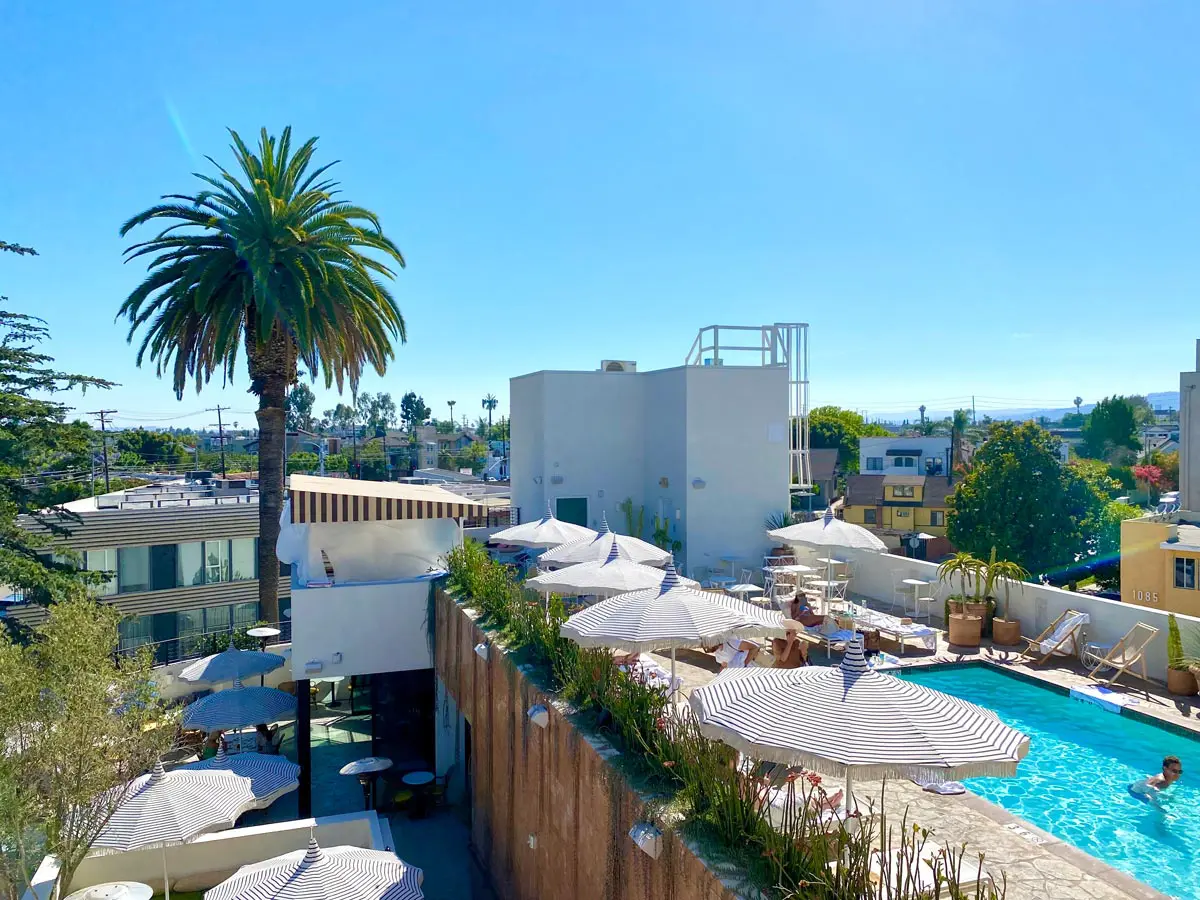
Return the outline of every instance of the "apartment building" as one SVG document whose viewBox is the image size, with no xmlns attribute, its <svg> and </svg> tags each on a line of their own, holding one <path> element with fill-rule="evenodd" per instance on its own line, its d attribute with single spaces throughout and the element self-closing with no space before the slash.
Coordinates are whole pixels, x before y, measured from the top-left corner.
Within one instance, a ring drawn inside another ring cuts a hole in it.
<svg viewBox="0 0 1200 900">
<path fill-rule="evenodd" d="M 256 481 L 214 478 L 207 473 L 191 473 L 187 479 L 135 488 L 68 503 L 65 508 L 75 515 L 68 537 L 55 543 L 74 552 L 86 570 L 109 573 L 106 581 L 97 590 L 102 599 L 130 616 L 121 624 L 122 648 L 156 644 L 161 662 L 184 655 L 197 647 L 205 634 L 249 625 L 260 619 L 257 582 L 258 496 Z M 37 621 L 45 612 L 37 604 L 14 604 L 4 614 L 23 622 Z M 280 613 L 290 605 L 290 580 L 280 577 Z"/>
<path fill-rule="evenodd" d="M 949 436 L 932 436 L 910 437 L 890 436 L 860 439 L 859 456 L 859 474 L 866 475 L 944 476 L 950 472 L 951 440 Z"/>
</svg>

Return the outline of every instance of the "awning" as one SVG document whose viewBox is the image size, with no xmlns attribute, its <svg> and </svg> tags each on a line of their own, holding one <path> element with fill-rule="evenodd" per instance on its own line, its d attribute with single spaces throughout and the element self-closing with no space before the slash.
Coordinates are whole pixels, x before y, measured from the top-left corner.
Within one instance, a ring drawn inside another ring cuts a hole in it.
<svg viewBox="0 0 1200 900">
<path fill-rule="evenodd" d="M 310 524 L 460 518 L 484 514 L 485 506 L 467 501 L 455 493 L 432 486 L 291 475 L 288 484 L 292 524 Z"/>
<path fill-rule="evenodd" d="M 885 456 L 909 456 L 920 457 L 923 452 L 919 449 L 889 449 L 885 451 Z"/>
</svg>

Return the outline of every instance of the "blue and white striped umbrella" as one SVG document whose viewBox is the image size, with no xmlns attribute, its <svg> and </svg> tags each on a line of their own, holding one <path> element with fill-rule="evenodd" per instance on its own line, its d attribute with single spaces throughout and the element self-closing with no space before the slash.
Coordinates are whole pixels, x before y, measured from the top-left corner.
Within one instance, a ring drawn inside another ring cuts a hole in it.
<svg viewBox="0 0 1200 900">
<path fill-rule="evenodd" d="M 268 673 L 285 664 L 285 657 L 276 654 L 231 648 L 216 654 L 211 655 L 190 664 L 178 674 L 181 679 L 190 682 L 219 682 L 243 679 Z"/>
<path fill-rule="evenodd" d="M 182 728 L 208 731 L 233 729 L 295 717 L 296 710 L 296 697 L 278 689 L 258 686 L 244 687 L 239 680 L 235 680 L 233 687 L 213 693 L 194 702 L 185 707 L 182 724 Z"/>
<path fill-rule="evenodd" d="M 836 518 L 831 507 L 827 508 L 825 514 L 818 519 L 768 531 L 768 536 L 785 544 L 801 543 L 817 547 L 854 549 L 886 553 L 888 549 L 887 545 L 871 531 L 861 526 Z"/>
<path fill-rule="evenodd" d="M 231 828 L 242 813 L 254 807 L 255 800 L 248 780 L 227 772 L 176 770 L 166 772 L 158 762 L 153 771 L 130 782 L 123 790 L 123 795 L 112 816 L 92 845 L 92 851 L 121 852 L 188 842 L 203 834 Z"/>
<path fill-rule="evenodd" d="M 494 542 L 511 544 L 536 549 L 550 548 L 581 539 L 590 539 L 596 537 L 596 532 L 589 528 L 560 520 L 554 516 L 548 503 L 546 513 L 541 519 L 509 527 L 493 534 L 488 540 Z"/>
<path fill-rule="evenodd" d="M 600 561 L 581 563 L 546 572 L 526 580 L 525 585 L 540 592 L 551 592 L 561 594 L 581 594 L 607 597 L 644 589 L 659 589 L 667 575 L 666 570 L 634 562 L 617 542 L 613 542 L 606 557 Z M 680 582 L 689 587 L 698 588 L 698 583 L 687 579 L 679 578 Z"/>
<path fill-rule="evenodd" d="M 1028 737 L 1002 722 L 992 711 L 892 675 L 870 670 L 863 656 L 861 637 L 852 640 L 840 666 L 787 669 L 744 668 L 727 670 L 691 694 L 690 702 L 702 734 L 727 744 L 756 759 L 803 767 L 846 779 L 848 796 L 850 778 L 906 777 L 926 781 L 944 781 L 979 776 L 1012 776 L 1029 749 Z"/>
<path fill-rule="evenodd" d="M 229 773 L 247 780 L 257 808 L 265 808 L 285 794 L 298 788 L 300 768 L 297 764 L 280 755 L 272 755 L 250 752 L 227 755 L 223 743 L 215 757 L 181 766 L 178 771 L 205 771 Z"/>
<path fill-rule="evenodd" d="M 654 566 L 662 567 L 673 560 L 670 552 L 637 538 L 612 532 L 607 525 L 606 516 L 602 516 L 600 531 L 592 537 L 563 544 L 538 556 L 538 566 L 558 567 L 590 562 L 600 562 L 608 558 L 614 545 L 618 546 L 623 555 L 634 562 Z"/>
<path fill-rule="evenodd" d="M 240 868 L 232 877 L 204 893 L 204 900 L 423 900 L 423 871 L 407 864 L 392 853 L 346 846 L 324 849 L 311 837 L 307 850 L 294 852 Z"/>
</svg>

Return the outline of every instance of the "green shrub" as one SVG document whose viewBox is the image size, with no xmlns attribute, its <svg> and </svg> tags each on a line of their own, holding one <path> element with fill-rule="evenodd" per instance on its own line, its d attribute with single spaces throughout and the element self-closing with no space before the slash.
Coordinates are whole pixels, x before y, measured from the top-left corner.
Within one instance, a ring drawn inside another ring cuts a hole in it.
<svg viewBox="0 0 1200 900">
<path fill-rule="evenodd" d="M 1181 634 L 1175 614 L 1171 613 L 1168 618 L 1167 655 L 1168 660 L 1167 664 L 1169 669 L 1178 670 L 1185 670 L 1187 666 L 1185 660 Z"/>
<path fill-rule="evenodd" d="M 772 900 L 866 900 L 878 897 L 878 887 L 869 884 L 870 852 L 881 844 L 898 849 L 903 859 L 912 860 L 921 854 L 929 833 L 902 820 L 895 845 L 884 815 L 852 829 L 839 824 L 831 830 L 819 821 L 816 800 L 825 799 L 820 776 L 750 760 L 738 763 L 738 754 L 729 746 L 702 736 L 693 716 L 679 713 L 661 690 L 616 667 L 609 649 L 583 649 L 558 635 L 567 613 L 560 598 L 552 597 L 548 605 L 536 593 L 526 590 L 509 568 L 491 560 L 483 546 L 470 540 L 448 553 L 448 591 L 483 614 L 481 626 L 502 632 L 508 650 L 526 655 L 549 676 L 551 688 L 604 731 L 657 790 L 669 792 L 684 817 L 682 826 L 695 835 L 714 839 L 720 853 L 738 864 L 761 895 Z M 959 891 L 957 874 L 975 866 L 961 850 L 942 850 L 939 866 L 945 881 L 934 896 L 967 900 L 1001 900 L 1003 891 L 990 886 L 968 892 Z M 915 886 L 894 884 L 888 896 L 897 900 L 916 900 Z"/>
</svg>

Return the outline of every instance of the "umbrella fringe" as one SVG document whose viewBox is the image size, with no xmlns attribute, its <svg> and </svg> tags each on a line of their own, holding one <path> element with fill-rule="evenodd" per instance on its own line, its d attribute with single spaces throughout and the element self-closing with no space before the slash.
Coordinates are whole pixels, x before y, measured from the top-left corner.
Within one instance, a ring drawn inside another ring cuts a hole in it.
<svg viewBox="0 0 1200 900">
<path fill-rule="evenodd" d="M 747 639 L 772 630 L 765 626 L 740 626 L 704 636 L 702 640 L 686 639 L 667 637 L 641 641 L 623 639 L 612 635 L 606 636 L 582 635 L 566 623 L 560 627 L 560 637 L 568 639 L 583 648 L 592 649 L 607 648 L 632 652 L 648 652 L 658 649 L 682 649 L 720 645 L 731 639 Z"/>
</svg>

